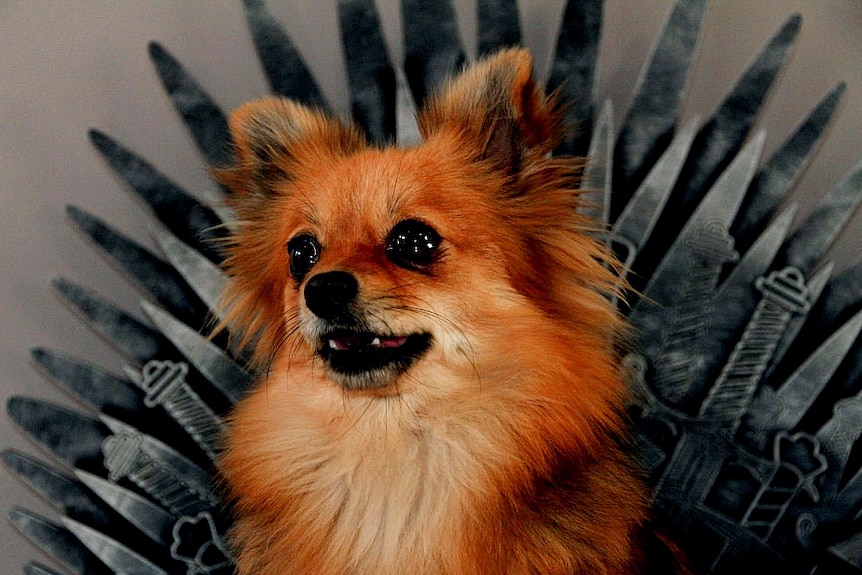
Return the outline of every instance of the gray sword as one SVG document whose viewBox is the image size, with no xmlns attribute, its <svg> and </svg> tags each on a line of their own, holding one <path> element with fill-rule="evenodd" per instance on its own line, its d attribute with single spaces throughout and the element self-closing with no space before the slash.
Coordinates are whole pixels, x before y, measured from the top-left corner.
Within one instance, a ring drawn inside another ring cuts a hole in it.
<svg viewBox="0 0 862 575">
<path fill-rule="evenodd" d="M 518 4 L 516 0 L 477 0 L 477 52 L 480 56 L 490 54 L 502 48 L 520 45 L 522 41 L 519 21 Z"/>
<path fill-rule="evenodd" d="M 403 68 L 415 102 L 420 109 L 429 92 L 441 86 L 446 79 L 467 61 L 459 36 L 453 7 L 450 0 L 401 0 L 403 35 L 403 45 L 405 57 Z M 431 21 L 434 25 L 428 26 Z"/>
<path fill-rule="evenodd" d="M 151 42 L 149 46 L 149 55 L 163 86 L 201 153 L 209 164 L 215 166 L 224 166 L 233 162 L 227 119 L 220 108 L 176 59 L 159 43 Z"/>
<path fill-rule="evenodd" d="M 382 34 L 379 18 L 373 0 L 337 0 L 338 20 L 346 64 L 347 78 L 351 99 L 352 118 L 365 132 L 370 141 L 378 145 L 383 145 L 393 140 L 396 133 L 396 84 L 395 75 Z"/>
<path fill-rule="evenodd" d="M 16 529 L 43 551 L 57 560 L 76 575 L 108 575 L 113 573 L 108 569 L 66 528 L 29 511 L 17 507 L 7 512 L 7 517 Z"/>
<path fill-rule="evenodd" d="M 99 500 L 95 498 L 73 477 L 57 469 L 20 452 L 12 450 L 4 450 L 2 454 L 3 463 L 14 473 L 49 503 L 67 514 L 86 517 L 95 522 L 104 525 L 108 524 L 110 519 L 108 510 Z"/>
<path fill-rule="evenodd" d="M 807 314 L 799 314 L 791 319 L 780 340 L 773 355 L 771 362 L 763 379 L 768 381 L 772 378 L 785 355 L 801 332 L 807 318 Z M 806 282 L 806 287 L 809 301 L 812 305 L 819 300 L 822 292 L 825 288 L 834 268 L 833 264 L 828 263 L 812 275 Z"/>
<path fill-rule="evenodd" d="M 703 321 L 706 317 L 703 306 L 713 295 L 722 265 L 735 257 L 727 231 L 753 174 L 764 142 L 764 133 L 760 132 L 740 153 L 705 197 L 655 271 L 644 291 L 644 298 L 636 304 L 631 316 L 634 325 L 640 331 L 644 353 L 650 361 L 658 357 L 660 350 L 668 345 L 664 342 L 662 334 L 669 333 L 666 337 L 672 339 L 676 330 L 693 328 L 692 321 Z M 681 311 L 673 309 L 683 304 L 692 306 L 693 318 L 683 317 Z M 696 345 L 696 341 L 686 337 L 685 346 Z M 669 324 L 670 314 L 677 314 L 674 321 L 680 325 Z M 668 306 L 667 311 L 660 311 L 654 306 Z"/>
<path fill-rule="evenodd" d="M 98 421 L 69 409 L 40 400 L 13 396 L 7 403 L 7 412 L 12 420 L 43 448 L 70 467 L 92 468 L 99 464 L 98 453 L 102 442 L 107 434 L 106 428 Z"/>
<path fill-rule="evenodd" d="M 613 143 L 613 110 L 611 101 L 607 99 L 594 129 L 587 156 L 583 179 L 580 186 L 582 202 L 579 211 L 602 225 L 603 230 L 609 226 L 612 179 Z"/>
<path fill-rule="evenodd" d="M 697 202 L 742 146 L 761 109 L 764 102 L 796 39 L 801 23 L 801 17 L 797 13 L 788 19 L 770 41 L 748 66 L 713 115 L 702 128 L 692 147 L 692 153 L 683 172 L 688 176 L 680 185 L 681 193 L 675 196 L 675 209 L 684 214 L 690 213 Z"/>
<path fill-rule="evenodd" d="M 807 412 L 826 385 L 862 330 L 862 311 L 859 311 L 818 348 L 793 374 L 777 391 L 773 391 L 768 387 L 764 387 L 748 412 L 755 429 L 766 430 L 793 429 Z M 758 439 L 764 440 L 763 432 Z"/>
<path fill-rule="evenodd" d="M 614 160 L 614 182 L 617 190 L 622 191 L 632 190 L 639 186 L 647 170 L 659 157 L 671 140 L 676 125 L 679 106 L 684 96 L 690 65 L 699 42 L 701 25 L 705 11 L 706 0 L 676 0 L 663 28 L 653 47 L 648 63 L 639 76 L 633 99 L 620 131 L 616 145 Z M 624 194 L 620 199 L 621 205 L 612 211 L 612 219 L 619 213 L 619 209 L 628 199 Z"/>
<path fill-rule="evenodd" d="M 150 232 L 170 263 L 184 279 L 201 300 L 206 304 L 213 314 L 217 314 L 220 307 L 220 301 L 227 279 L 219 267 L 199 252 L 182 241 L 165 227 L 155 224 L 150 227 Z"/>
<path fill-rule="evenodd" d="M 562 101 L 567 103 L 563 118 L 568 129 L 564 140 L 556 152 L 562 154 L 580 156 L 587 152 L 587 147 L 590 142 L 596 96 L 596 71 L 598 67 L 603 15 L 603 2 L 599 0 L 568 0 L 563 13 L 547 83 L 548 92 L 558 92 Z M 612 163 L 612 154 L 608 161 Z"/>
<path fill-rule="evenodd" d="M 614 223 L 613 230 L 613 239 L 627 248 L 627 253 L 625 261 L 630 266 L 647 241 L 673 189 L 688 154 L 697 130 L 699 123 L 697 118 L 693 118 L 679 132 L 666 150 L 652 168 Z"/>
<path fill-rule="evenodd" d="M 748 251 L 719 287 L 714 299 L 709 332 L 701 341 L 696 350 L 700 361 L 699 378 L 703 383 L 712 381 L 721 365 L 729 356 L 736 342 L 758 305 L 758 291 L 755 286 L 759 278 L 767 273 L 769 267 L 784 240 L 793 221 L 796 211 L 796 204 L 790 204 L 775 220 Z"/>
<path fill-rule="evenodd" d="M 405 148 L 415 146 L 422 142 L 422 136 L 418 126 L 416 105 L 411 92 L 407 78 L 401 68 L 395 68 L 396 90 L 396 141 L 399 146 Z"/>
<path fill-rule="evenodd" d="M 88 472 L 76 470 L 75 473 L 79 480 L 97 495 L 103 501 L 152 540 L 166 547 L 170 546 L 172 542 L 172 530 L 176 517 L 148 499 L 136 493 Z"/>
<path fill-rule="evenodd" d="M 116 573 L 123 574 L 148 575 L 168 575 L 168 573 L 143 556 L 97 530 L 91 527 L 67 517 L 60 518 L 68 530 L 88 549 L 106 565 Z"/>
<path fill-rule="evenodd" d="M 145 312 L 165 337 L 167 337 L 204 376 L 232 402 L 236 402 L 245 394 L 251 381 L 251 376 L 218 347 L 205 338 L 198 332 L 179 321 L 163 310 L 146 302 L 141 303 Z"/>
<path fill-rule="evenodd" d="M 178 353 L 164 336 L 117 307 L 101 299 L 94 291 L 75 284 L 62 278 L 58 278 L 53 282 L 53 286 L 65 302 L 84 319 L 91 328 L 104 337 L 121 353 L 139 363 L 144 363 L 154 357 L 179 359 Z"/>
<path fill-rule="evenodd" d="M 113 433 L 100 444 L 104 459 L 104 465 L 112 482 L 127 477 L 162 504 L 173 513 L 183 514 L 219 505 L 219 500 L 213 490 L 212 478 L 206 471 L 166 444 L 116 419 L 103 415 L 101 419 Z"/>
<path fill-rule="evenodd" d="M 148 250 L 88 213 L 73 206 L 67 206 L 67 213 L 76 226 L 115 264 L 119 266 L 128 277 L 154 297 L 158 302 L 189 323 L 202 326 L 206 319 L 208 310 L 184 282 L 181 276 L 166 262 Z"/>
<path fill-rule="evenodd" d="M 745 251 L 775 211 L 787 193 L 794 185 L 810 162 L 845 91 L 847 85 L 842 82 L 821 100 L 817 105 L 778 149 L 769 158 L 753 180 L 740 211 L 740 215 L 731 230 L 731 234 L 736 238 L 741 251 Z"/>
<path fill-rule="evenodd" d="M 33 361 L 42 372 L 55 383 L 71 393 L 78 399 L 95 411 L 102 411 L 114 409 L 127 413 L 134 413 L 142 411 L 144 407 L 141 395 L 129 381 L 120 378 L 100 368 L 87 364 L 55 351 L 44 349 L 37 349 L 30 351 Z"/>
<path fill-rule="evenodd" d="M 783 265 L 791 265 L 807 272 L 821 259 L 835 240 L 862 200 L 862 162 L 859 162 L 841 182 L 829 190 L 825 196 L 817 203 L 813 211 L 791 237 L 786 242 L 781 261 Z"/>
<path fill-rule="evenodd" d="M 243 0 L 244 13 L 251 33 L 257 53 L 272 91 L 277 94 L 291 98 L 307 105 L 327 109 L 327 104 L 314 78 L 283 28 L 269 10 L 264 0 Z"/>
<path fill-rule="evenodd" d="M 718 377 L 701 406 L 699 418 L 708 421 L 730 437 L 735 432 L 752 400 L 779 341 L 793 314 L 806 314 L 810 306 L 807 296 L 807 288 L 802 273 L 795 268 L 789 267 L 757 279 L 756 286 L 762 295 L 745 329 Z"/>
<path fill-rule="evenodd" d="M 222 222 L 213 210 L 195 198 L 157 170 L 149 163 L 99 130 L 90 130 L 90 139 L 97 151 L 103 156 L 110 166 L 149 207 L 162 223 L 181 239 L 214 261 L 220 261 L 222 256 L 214 242 L 225 235 L 225 230 L 220 226 Z"/>
</svg>

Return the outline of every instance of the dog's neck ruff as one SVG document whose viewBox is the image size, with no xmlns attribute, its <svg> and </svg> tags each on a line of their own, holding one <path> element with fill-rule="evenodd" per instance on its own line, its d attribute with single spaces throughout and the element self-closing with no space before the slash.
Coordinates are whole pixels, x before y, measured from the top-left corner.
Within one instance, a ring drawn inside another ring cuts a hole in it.
<svg viewBox="0 0 862 575">
<path fill-rule="evenodd" d="M 294 398 L 306 404 L 285 414 L 279 437 L 248 444 L 257 452 L 244 455 L 267 470 L 264 475 L 272 479 L 261 495 L 286 503 L 279 513 L 289 517 L 296 532 L 282 540 L 303 548 L 308 541 L 321 541 L 322 565 L 353 565 L 356 573 L 429 573 L 446 572 L 432 563 L 441 560 L 439 555 L 458 548 L 457 534 L 463 533 L 464 509 L 475 507 L 475 500 L 501 463 L 501 446 L 508 423 L 499 421 L 489 425 L 484 407 L 461 402 L 456 413 L 431 413 L 414 405 L 409 397 L 360 397 L 332 386 L 331 393 L 325 399 L 302 397 L 299 389 Z M 299 550 L 287 547 L 280 555 L 293 558 Z M 258 529 L 263 532 L 270 528 L 262 523 Z M 275 381 L 268 383 L 274 387 L 282 385 Z M 281 400 L 271 396 L 268 401 Z"/>
</svg>

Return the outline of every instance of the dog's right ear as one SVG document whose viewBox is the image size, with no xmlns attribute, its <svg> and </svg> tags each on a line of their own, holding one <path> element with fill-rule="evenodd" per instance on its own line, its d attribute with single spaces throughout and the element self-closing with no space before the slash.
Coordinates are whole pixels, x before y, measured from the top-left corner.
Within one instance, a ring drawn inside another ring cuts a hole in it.
<svg viewBox="0 0 862 575">
<path fill-rule="evenodd" d="M 237 194 L 269 194 L 276 188 L 278 183 L 291 180 L 296 171 L 306 157 L 344 155 L 357 151 L 364 146 L 364 139 L 359 131 L 320 111 L 313 110 L 288 99 L 275 97 L 269 97 L 245 103 L 230 115 L 229 128 L 234 147 L 235 161 L 234 165 L 216 170 L 216 176 L 223 184 Z"/>
</svg>

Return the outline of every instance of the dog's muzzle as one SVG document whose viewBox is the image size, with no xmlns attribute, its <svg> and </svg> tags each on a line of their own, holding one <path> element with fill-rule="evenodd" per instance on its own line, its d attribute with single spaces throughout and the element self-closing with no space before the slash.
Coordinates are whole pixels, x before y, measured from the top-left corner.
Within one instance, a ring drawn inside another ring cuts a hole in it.
<svg viewBox="0 0 862 575">
<path fill-rule="evenodd" d="M 337 382 L 347 389 L 366 389 L 383 387 L 393 382 L 397 376 L 405 372 L 431 346 L 431 334 L 422 332 L 408 333 L 393 333 L 367 320 L 361 304 L 359 281 L 351 274 L 340 270 L 317 274 L 308 280 L 303 291 L 306 307 L 320 320 L 323 327 L 316 351 L 334 374 Z"/>
</svg>

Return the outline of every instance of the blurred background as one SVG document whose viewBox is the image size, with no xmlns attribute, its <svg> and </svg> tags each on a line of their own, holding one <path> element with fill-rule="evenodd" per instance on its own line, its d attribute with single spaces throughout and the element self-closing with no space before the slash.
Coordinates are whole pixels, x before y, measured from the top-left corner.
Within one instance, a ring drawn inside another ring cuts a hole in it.
<svg viewBox="0 0 862 575">
<path fill-rule="evenodd" d="M 37 346 L 57 349 L 118 372 L 123 361 L 71 315 L 51 292 L 50 279 L 61 275 L 90 287 L 136 314 L 139 295 L 67 224 L 65 205 L 79 205 L 148 247 L 152 246 L 140 205 L 106 167 L 88 143 L 87 129 L 98 127 L 151 162 L 157 168 L 191 193 L 204 193 L 212 187 L 205 168 L 161 88 L 147 55 L 147 42 L 157 40 L 179 59 L 225 111 L 268 92 L 244 20 L 241 1 L 186 0 L 182 2 L 93 0 L 59 2 L 43 0 L 1 0 L 0 9 L 0 395 L 34 395 L 64 404 L 70 401 L 30 367 L 29 350 Z M 766 155 L 776 148 L 811 109 L 841 79 L 849 86 L 829 136 L 794 193 L 803 218 L 816 200 L 862 159 L 862 3 L 858 0 L 714 0 L 707 11 L 700 50 L 682 120 L 697 114 L 706 119 L 750 60 L 792 12 L 801 12 L 804 22 L 788 66 L 776 86 L 759 124 L 768 131 Z M 598 97 L 612 99 L 618 121 L 623 117 L 641 67 L 669 9 L 671 0 L 606 0 Z M 269 0 L 270 9 L 281 19 L 336 111 L 346 112 L 348 104 L 334 2 L 314 0 Z M 533 49 L 540 77 L 552 54 L 563 0 L 520 0 L 521 22 L 526 44 Z M 0 521 L 0 573 L 17 573 L 28 559 L 46 560 L 4 521 Z M 0 468 L 0 508 L 21 505 L 51 515 L 46 506 L 4 470 Z M 862 216 L 856 215 L 831 255 L 841 268 L 858 259 L 862 250 Z M 398 0 L 377 0 L 392 59 L 402 60 Z M 454 0 L 466 49 L 474 53 L 476 6 L 473 0 Z M 0 447 L 36 450 L 5 417 L 0 417 Z"/>
</svg>

